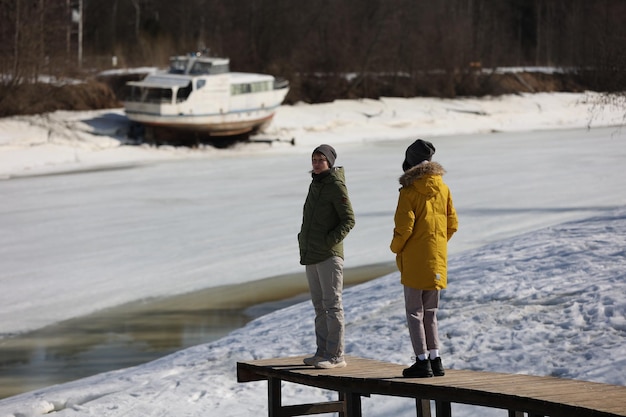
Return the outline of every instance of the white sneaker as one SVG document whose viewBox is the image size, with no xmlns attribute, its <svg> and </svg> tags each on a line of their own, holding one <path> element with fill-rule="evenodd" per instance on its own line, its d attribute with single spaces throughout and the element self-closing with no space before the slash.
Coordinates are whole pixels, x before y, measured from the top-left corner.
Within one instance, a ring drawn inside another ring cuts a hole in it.
<svg viewBox="0 0 626 417">
<path fill-rule="evenodd" d="M 321 360 L 313 365 L 317 368 L 324 369 L 342 368 L 347 366 L 347 364 L 343 358 L 333 357 L 333 358 Z"/>
<path fill-rule="evenodd" d="M 315 355 L 313 356 L 304 358 L 302 362 L 306 365 L 313 366 L 317 363 L 324 360 L 325 358 L 321 356 Z"/>
</svg>

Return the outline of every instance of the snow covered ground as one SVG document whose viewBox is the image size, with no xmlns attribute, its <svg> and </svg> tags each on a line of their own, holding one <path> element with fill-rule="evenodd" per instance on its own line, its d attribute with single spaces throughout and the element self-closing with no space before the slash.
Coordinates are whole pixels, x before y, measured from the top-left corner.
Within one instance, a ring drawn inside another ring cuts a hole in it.
<svg viewBox="0 0 626 417">
<path fill-rule="evenodd" d="M 296 138 L 296 146 L 255 144 L 227 150 L 135 147 L 120 145 L 126 123 L 121 110 L 80 113 L 65 112 L 0 120 L 0 165 L 1 214 L 0 335 L 5 336 L 126 302 L 231 283 L 243 283 L 298 270 L 296 238 L 307 181 L 311 148 L 325 142 L 337 147 L 337 163 L 346 167 L 347 180 L 358 223 L 346 242 L 346 267 L 393 261 L 389 245 L 404 148 L 417 136 L 432 140 L 437 148 L 435 159 L 444 165 L 460 218 L 460 229 L 451 242 L 449 288 L 444 293 L 439 319 L 446 367 L 557 376 L 626 385 L 626 195 L 623 191 L 626 155 L 626 134 L 622 129 L 624 109 L 596 108 L 593 94 L 537 94 L 484 99 L 384 99 L 282 107 L 266 137 Z M 266 414 L 265 383 L 236 384 L 235 365 L 238 360 L 310 353 L 314 342 L 311 305 L 304 302 L 259 318 L 221 340 L 190 348 L 144 365 L 103 374 L 1 400 L 0 417 L 35 416 L 56 412 L 61 416 L 221 415 L 234 417 Z M 347 354 L 409 364 L 412 360 L 397 273 L 346 290 Z M 377 397 L 363 399 L 364 416 L 409 416 L 415 414 L 413 400 Z M 285 401 L 314 402 L 331 394 L 288 384 L 284 390 Z M 455 405 L 455 416 L 503 414 Z M 101 170 L 89 175 L 46 175 L 91 170 Z M 176 255 L 163 257 L 163 246 Z"/>
</svg>

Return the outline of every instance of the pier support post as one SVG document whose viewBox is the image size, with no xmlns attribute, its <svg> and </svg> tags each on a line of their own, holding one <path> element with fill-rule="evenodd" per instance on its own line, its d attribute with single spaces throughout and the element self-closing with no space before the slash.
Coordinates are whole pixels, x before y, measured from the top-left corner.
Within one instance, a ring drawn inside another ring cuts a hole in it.
<svg viewBox="0 0 626 417">
<path fill-rule="evenodd" d="M 451 403 L 448 401 L 439 401 L 439 400 L 435 402 L 436 404 L 436 416 L 439 417 L 451 417 Z"/>
<path fill-rule="evenodd" d="M 268 413 L 269 417 L 280 417 L 281 415 L 280 411 L 282 407 L 281 388 L 281 380 L 273 377 L 268 377 Z"/>
<path fill-rule="evenodd" d="M 416 406 L 417 417 L 431 417 L 430 400 L 424 399 L 419 399 L 415 398 Z"/>
</svg>

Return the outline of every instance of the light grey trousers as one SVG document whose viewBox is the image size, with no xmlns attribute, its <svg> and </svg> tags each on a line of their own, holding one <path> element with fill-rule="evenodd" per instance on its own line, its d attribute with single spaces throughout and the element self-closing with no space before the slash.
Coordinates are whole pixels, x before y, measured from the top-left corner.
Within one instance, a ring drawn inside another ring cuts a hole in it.
<svg viewBox="0 0 626 417">
<path fill-rule="evenodd" d="M 342 302 L 343 278 L 343 259 L 339 257 L 332 257 L 318 264 L 306 265 L 305 269 L 311 296 L 312 303 L 315 311 L 315 328 L 317 349 L 316 355 L 328 358 L 343 358 L 344 350 L 344 336 L 345 332 L 344 313 Z"/>
<path fill-rule="evenodd" d="M 405 305 L 407 321 L 411 340 L 415 355 L 426 354 L 430 350 L 435 349 L 439 349 L 438 325 L 436 316 L 439 305 L 440 290 L 420 290 L 404 286 Z"/>
</svg>

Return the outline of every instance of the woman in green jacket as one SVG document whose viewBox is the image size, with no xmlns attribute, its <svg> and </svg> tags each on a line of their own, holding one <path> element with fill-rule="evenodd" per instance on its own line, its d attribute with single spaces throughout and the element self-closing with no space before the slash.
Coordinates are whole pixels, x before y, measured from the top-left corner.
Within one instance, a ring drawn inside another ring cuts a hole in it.
<svg viewBox="0 0 626 417">
<path fill-rule="evenodd" d="M 321 368 L 345 367 L 344 352 L 344 317 L 342 301 L 343 279 L 343 262 L 344 258 L 343 241 L 356 222 L 345 183 L 344 171 L 342 167 L 334 167 L 337 152 L 329 145 L 321 145 L 312 152 L 312 181 L 304 204 L 302 225 L 298 238 L 300 253 L 300 263 L 304 265 L 315 312 L 316 354 L 303 360 L 305 364 Z"/>
<path fill-rule="evenodd" d="M 395 228 L 390 248 L 396 255 L 396 262 L 401 274 L 401 282 L 404 286 L 405 304 L 408 326 L 416 361 L 411 367 L 404 370 L 403 375 L 407 377 L 424 377 L 441 376 L 445 374 L 439 353 L 439 343 L 436 313 L 439 305 L 440 290 L 447 287 L 447 242 L 458 229 L 458 222 L 449 187 L 441 180 L 445 171 L 439 163 L 430 161 L 436 149 L 430 142 L 419 139 L 408 147 L 403 165 L 404 174 L 398 179 L 402 186 L 394 218 Z"/>
</svg>

